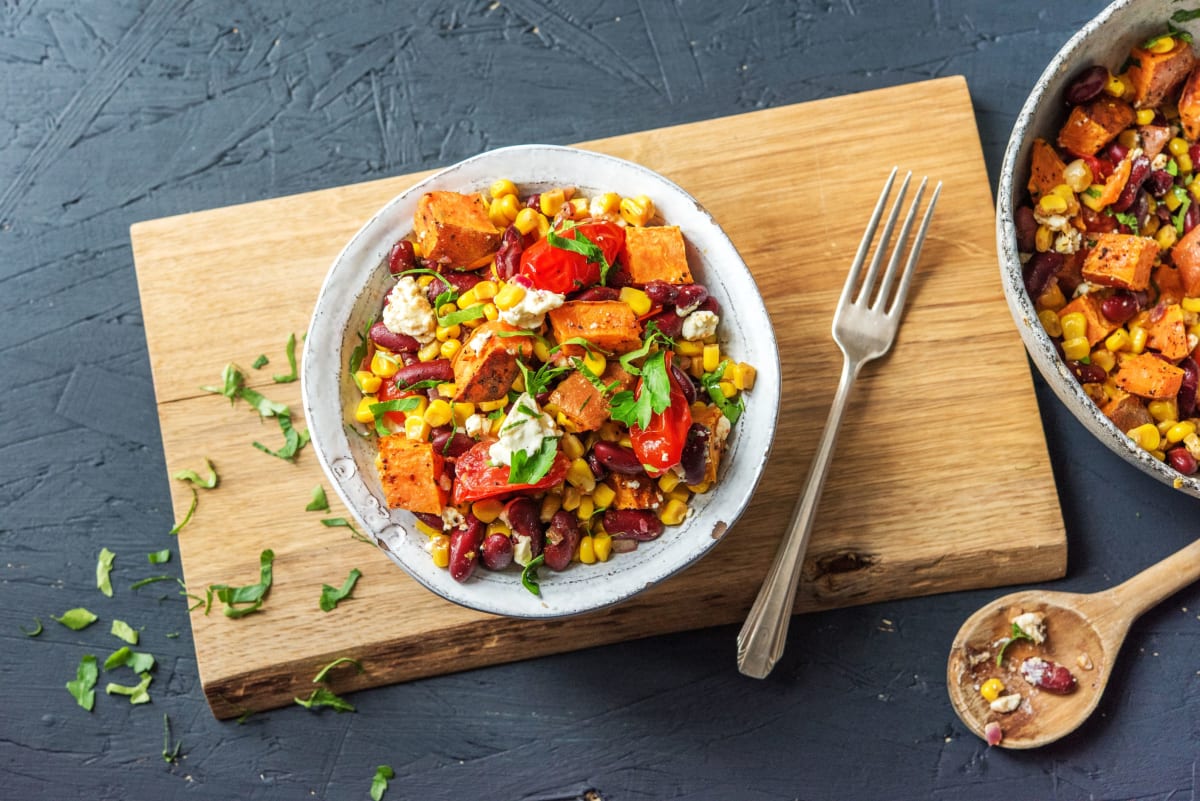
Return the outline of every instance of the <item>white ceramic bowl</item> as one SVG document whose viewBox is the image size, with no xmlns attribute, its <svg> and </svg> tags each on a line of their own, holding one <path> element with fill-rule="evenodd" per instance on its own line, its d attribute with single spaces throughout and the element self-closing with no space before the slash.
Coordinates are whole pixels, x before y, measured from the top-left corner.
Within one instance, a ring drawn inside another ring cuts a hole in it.
<svg viewBox="0 0 1200 801">
<path fill-rule="evenodd" d="M 448 167 L 401 193 L 374 215 L 343 249 L 329 271 L 316 304 L 303 355 L 302 390 L 304 409 L 315 452 L 335 489 L 367 533 L 393 561 L 430 590 L 462 606 L 501 615 L 536 618 L 572 615 L 614 604 L 674 574 L 704 555 L 739 517 L 759 480 L 774 437 L 780 394 L 780 371 L 774 332 L 754 280 L 727 236 L 700 204 L 675 184 L 639 165 L 597 153 L 558 146 L 528 145 L 493 150 Z M 745 394 L 746 412 L 732 430 L 717 484 L 708 493 L 692 498 L 692 514 L 680 527 L 669 527 L 658 540 L 642 544 L 632 553 L 616 554 L 605 564 L 573 565 L 562 573 L 541 569 L 541 598 L 521 587 L 519 567 L 493 573 L 479 567 L 465 584 L 454 581 L 447 570 L 434 566 L 427 549 L 428 538 L 415 529 L 411 513 L 387 508 L 374 464 L 376 444 L 349 432 L 346 424 L 361 397 L 348 372 L 348 357 L 367 321 L 378 314 L 392 282 L 384 261 L 393 242 L 410 232 L 417 201 L 424 193 L 436 190 L 479 192 L 499 178 L 510 178 L 525 192 L 560 186 L 576 186 L 589 195 L 598 190 L 651 197 L 663 218 L 682 229 L 695 276 L 721 304 L 721 351 L 758 368 L 755 389 Z"/>
<path fill-rule="evenodd" d="M 1029 156 L 1034 139 L 1040 137 L 1053 142 L 1069 111 L 1062 98 L 1065 87 L 1083 69 L 1096 63 L 1117 72 L 1133 45 L 1163 31 L 1172 14 L 1184 7 L 1176 0 L 1118 0 L 1085 25 L 1053 58 L 1022 107 L 1006 150 L 997 195 L 997 238 L 1004 292 L 1011 312 L 1031 358 L 1056 395 L 1095 436 L 1123 459 L 1153 476 L 1192 495 L 1200 498 L 1200 476 L 1184 476 L 1137 446 L 1106 417 L 1083 390 L 1057 352 L 1053 341 L 1045 332 L 1037 318 L 1035 306 L 1025 290 L 1014 221 L 1015 206 L 1023 199 L 1029 174 Z M 1200 39 L 1200 22 L 1187 22 L 1178 24 Z"/>
</svg>

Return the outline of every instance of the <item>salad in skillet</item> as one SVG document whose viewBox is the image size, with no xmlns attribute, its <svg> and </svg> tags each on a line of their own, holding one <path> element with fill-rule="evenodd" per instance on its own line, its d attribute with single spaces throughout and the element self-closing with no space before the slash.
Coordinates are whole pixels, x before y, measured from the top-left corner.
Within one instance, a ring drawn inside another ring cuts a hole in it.
<svg viewBox="0 0 1200 801">
<path fill-rule="evenodd" d="M 744 409 L 741 393 L 753 388 L 756 369 L 724 355 L 718 342 L 721 307 L 692 276 L 681 229 L 661 223 L 651 199 L 607 192 L 585 197 L 569 186 L 528 194 L 508 180 L 497 180 L 486 193 L 429 192 L 417 204 L 412 235 L 396 242 L 387 258 L 394 281 L 377 319 L 369 322 L 349 366 L 363 398 L 352 411 L 355 428 L 378 441 L 377 467 L 387 504 L 414 512 L 434 564 L 448 569 L 454 579 L 465 582 L 480 565 L 490 571 L 520 566 L 525 587 L 537 594 L 537 567 L 565 571 L 573 563 L 598 564 L 662 535 L 688 518 L 690 498 L 712 488 L 731 427 Z"/>
</svg>

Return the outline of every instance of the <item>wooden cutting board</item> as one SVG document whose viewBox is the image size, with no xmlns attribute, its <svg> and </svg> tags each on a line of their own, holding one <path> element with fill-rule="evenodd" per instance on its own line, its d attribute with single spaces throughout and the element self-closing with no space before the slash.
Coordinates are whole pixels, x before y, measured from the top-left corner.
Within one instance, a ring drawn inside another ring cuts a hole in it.
<svg viewBox="0 0 1200 801">
<path fill-rule="evenodd" d="M 1066 571 L 1064 531 L 1027 362 L 1002 296 L 994 244 L 993 206 L 967 86 L 960 76 L 585 143 L 588 147 L 645 164 L 686 188 L 720 220 L 755 275 L 778 333 L 785 397 L 775 447 L 760 486 L 741 521 L 700 564 L 623 604 L 583 618 L 547 622 L 501 619 L 457 607 L 429 593 L 372 548 L 319 520 L 348 514 L 337 504 L 326 514 L 305 512 L 313 486 L 328 483 L 308 450 L 292 465 L 251 448 L 253 439 L 277 448 L 282 439 L 274 422 L 197 387 L 218 382 L 223 365 L 233 360 L 245 369 L 250 385 L 299 412 L 299 384 L 274 384 L 270 374 L 287 372 L 282 348 L 289 333 L 303 334 L 324 273 L 345 242 L 376 209 L 422 175 L 406 176 L 140 223 L 131 232 L 167 464 L 171 473 L 213 460 L 222 478 L 218 489 L 202 492 L 195 517 L 178 538 L 186 582 L 195 591 L 213 583 L 254 584 L 262 548 L 275 550 L 274 583 L 263 611 L 239 620 L 194 611 L 191 618 L 201 679 L 214 714 L 222 718 L 285 704 L 310 692 L 317 669 L 342 655 L 360 659 L 366 672 L 340 669 L 332 684 L 339 692 L 667 632 L 741 621 L 762 580 L 809 465 L 839 374 L 840 356 L 829 335 L 834 305 L 878 190 L 893 163 L 945 182 L 900 336 L 891 355 L 865 368 L 848 412 L 815 529 L 796 608 L 809 611 L 924 594 L 1057 578 Z M 352 598 L 328 614 L 317 607 L 322 583 L 339 585 L 353 567 L 364 572 Z M 181 517 L 192 499 L 187 484 L 171 482 L 176 515 Z M 249 368 L 259 353 L 271 357 L 265 370 Z M 726 656 L 734 671 L 733 635 Z"/>
</svg>

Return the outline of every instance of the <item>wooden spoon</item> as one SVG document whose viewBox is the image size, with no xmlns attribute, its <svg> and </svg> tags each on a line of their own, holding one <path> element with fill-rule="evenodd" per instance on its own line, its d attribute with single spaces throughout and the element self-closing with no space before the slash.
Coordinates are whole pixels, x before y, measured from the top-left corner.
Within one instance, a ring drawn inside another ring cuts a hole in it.
<svg viewBox="0 0 1200 801">
<path fill-rule="evenodd" d="M 982 608 L 965 621 L 952 644 L 947 670 L 947 685 L 952 706 L 970 730 L 985 740 L 987 723 L 999 723 L 1003 735 L 999 746 L 1014 749 L 1035 748 L 1057 740 L 1078 728 L 1096 707 L 1110 677 L 1114 661 L 1132 622 L 1147 610 L 1200 577 L 1200 539 L 1114 588 L 1093 594 L 1030 590 L 1005 595 Z M 1022 677 L 1020 663 L 1034 655 L 1066 667 L 1076 676 L 1077 686 L 1071 694 L 1059 695 L 1033 686 Z M 1047 639 L 1041 644 L 1015 639 L 1004 652 L 1002 668 L 996 665 L 997 641 L 1011 634 L 1012 619 L 1023 612 L 1043 613 Z M 1011 713 L 995 712 L 978 690 L 984 681 L 995 676 L 1005 684 L 1004 694 L 1018 693 L 1023 697 L 1020 706 Z"/>
</svg>

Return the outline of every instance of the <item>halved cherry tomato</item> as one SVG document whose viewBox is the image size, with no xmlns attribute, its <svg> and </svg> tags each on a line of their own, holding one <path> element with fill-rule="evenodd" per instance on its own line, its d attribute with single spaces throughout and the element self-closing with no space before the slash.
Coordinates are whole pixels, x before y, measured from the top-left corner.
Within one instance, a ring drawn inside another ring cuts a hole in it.
<svg viewBox="0 0 1200 801">
<path fill-rule="evenodd" d="M 456 476 L 452 493 L 452 503 L 456 505 L 493 497 L 546 489 L 563 481 L 571 461 L 560 451 L 549 471 L 540 481 L 530 484 L 509 484 L 510 467 L 504 465 L 494 466 L 489 464 L 489 451 L 492 441 L 485 441 L 476 444 L 458 459 L 455 468 Z"/>
<path fill-rule="evenodd" d="M 521 253 L 520 273 L 529 278 L 536 289 L 566 294 L 597 284 L 601 276 L 601 265 L 596 262 L 589 262 L 582 254 L 552 246 L 548 237 L 539 240 Z M 600 248 L 609 264 L 613 264 L 624 243 L 625 229 L 615 223 L 602 221 L 586 222 L 557 233 L 565 239 L 575 239 L 577 231 Z"/>
<path fill-rule="evenodd" d="M 379 403 L 409 397 L 415 397 L 419 393 L 412 391 L 402 391 L 397 389 L 395 380 L 391 378 L 384 378 L 381 383 L 376 395 Z M 386 412 L 383 416 L 393 429 L 402 428 L 405 422 L 406 413 L 397 411 L 398 412 Z"/>
<path fill-rule="evenodd" d="M 665 355 L 666 370 L 670 384 L 670 406 L 661 413 L 653 413 L 646 429 L 634 424 L 629 428 L 631 442 L 635 454 L 651 475 L 656 475 L 679 463 L 692 421 L 691 409 L 677 378 L 671 368 L 674 353 L 668 350 Z M 634 395 L 640 396 L 643 390 L 643 380 L 640 378 Z"/>
</svg>

